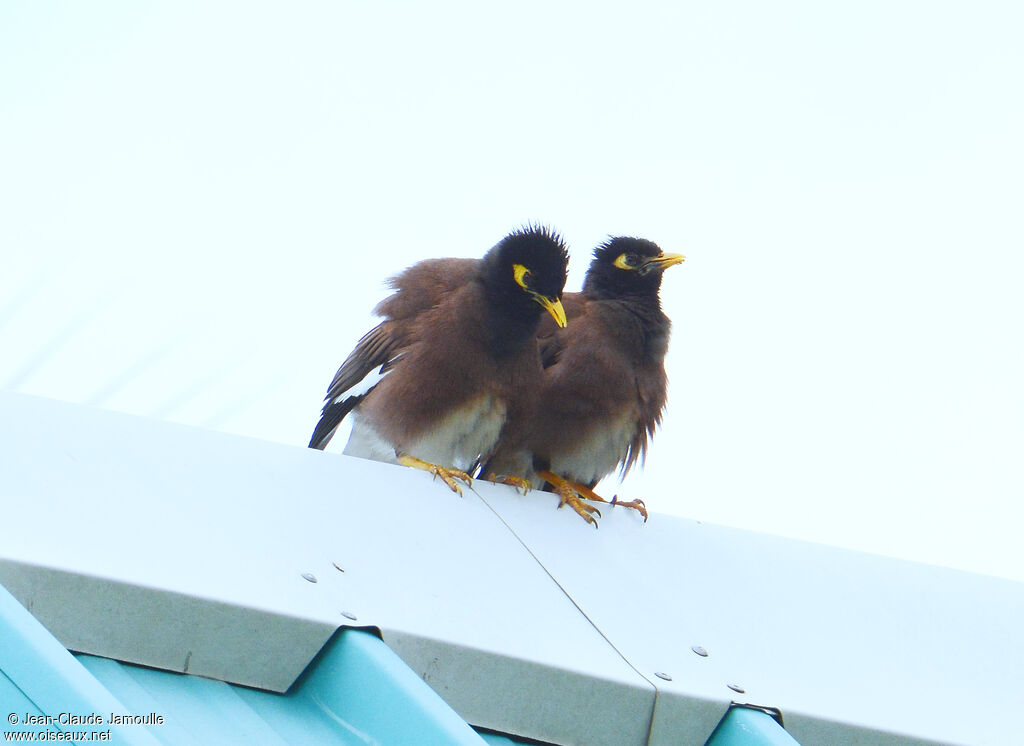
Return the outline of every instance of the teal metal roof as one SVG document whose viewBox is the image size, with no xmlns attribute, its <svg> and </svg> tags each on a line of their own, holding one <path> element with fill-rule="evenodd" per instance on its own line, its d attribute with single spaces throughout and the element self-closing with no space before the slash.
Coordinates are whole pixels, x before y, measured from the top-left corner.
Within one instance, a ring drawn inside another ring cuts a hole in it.
<svg viewBox="0 0 1024 746">
<path fill-rule="evenodd" d="M 156 670 L 89 655 L 72 656 L 0 585 L 0 710 L 10 713 L 5 730 L 10 733 L 34 731 L 108 733 L 111 743 L 186 746 L 221 743 L 268 744 L 406 744 L 478 746 L 485 742 L 373 633 L 349 628 L 336 634 L 287 694 L 278 694 L 190 675 Z M 140 724 L 112 724 L 111 714 L 143 719 Z M 84 719 L 98 715 L 102 722 L 78 724 L 60 713 Z M 45 723 L 47 714 L 57 721 Z"/>
<path fill-rule="evenodd" d="M 312 744 L 364 746 L 368 744 L 414 744 L 418 746 L 518 746 L 523 742 L 502 734 L 474 731 L 373 633 L 355 629 L 340 630 L 287 693 L 279 694 L 192 675 L 158 670 L 85 654 L 72 655 L 0 585 L 0 712 L 8 712 L 5 740 L 25 736 L 71 737 L 76 743 L 103 742 L 135 745 L 196 746 L 208 744 Z M 734 706 L 715 730 L 707 746 L 788 746 L 796 743 L 771 717 L 759 711 Z"/>
<path fill-rule="evenodd" d="M 781 726 L 773 716 L 761 709 L 738 706 L 733 706 L 706 742 L 706 746 L 799 746 L 796 740 L 786 731 Z"/>
<path fill-rule="evenodd" d="M 364 630 L 340 630 L 294 686 L 284 695 L 194 676 L 160 671 L 84 654 L 77 659 L 127 708 L 126 712 L 163 714 L 165 724 L 148 728 L 162 743 L 177 746 L 217 743 L 289 744 L 298 743 L 348 744 L 385 743 L 481 745 L 482 739 L 389 649 L 378 637 Z"/>
</svg>

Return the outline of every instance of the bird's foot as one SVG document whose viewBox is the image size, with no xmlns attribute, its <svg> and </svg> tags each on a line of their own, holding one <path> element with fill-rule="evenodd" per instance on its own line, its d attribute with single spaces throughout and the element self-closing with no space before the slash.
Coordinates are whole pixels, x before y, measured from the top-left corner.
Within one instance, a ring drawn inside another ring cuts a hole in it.
<svg viewBox="0 0 1024 746">
<path fill-rule="evenodd" d="M 601 513 L 599 509 L 586 503 L 568 486 L 556 486 L 555 488 L 560 497 L 560 502 L 558 508 L 560 508 L 567 504 L 581 517 L 596 528 L 598 528 L 598 524 L 594 514 L 600 517 Z"/>
<path fill-rule="evenodd" d="M 627 501 L 620 501 L 616 495 L 609 501 L 599 495 L 586 485 L 575 481 L 562 478 L 549 471 L 540 471 L 539 476 L 557 487 L 557 482 L 551 480 L 551 476 L 563 482 L 579 496 L 594 501 L 607 503 L 614 507 L 615 505 L 635 509 L 643 518 L 646 523 L 648 519 L 648 512 L 642 499 Z"/>
<path fill-rule="evenodd" d="M 584 502 L 581 497 L 586 496 L 575 487 L 583 486 L 569 480 L 565 479 L 547 470 L 537 472 L 540 477 L 552 485 L 560 498 L 559 508 L 567 504 L 588 523 L 598 529 L 598 524 L 594 514 L 601 518 L 601 513 L 599 509 Z"/>
<path fill-rule="evenodd" d="M 637 499 L 629 501 L 620 501 L 615 494 L 610 502 L 613 507 L 617 505 L 623 507 L 635 509 L 642 516 L 645 523 L 648 521 L 648 513 L 644 501 L 641 499 Z"/>
<path fill-rule="evenodd" d="M 398 454 L 398 460 L 402 465 L 426 471 L 442 479 L 452 491 L 462 496 L 462 490 L 455 480 L 457 479 L 465 482 L 467 486 L 472 487 L 472 477 L 464 471 L 434 464 L 406 454 Z"/>
<path fill-rule="evenodd" d="M 487 477 L 487 481 L 508 485 L 522 489 L 524 495 L 528 493 L 532 488 L 532 483 L 528 479 L 520 477 L 490 473 Z"/>
</svg>

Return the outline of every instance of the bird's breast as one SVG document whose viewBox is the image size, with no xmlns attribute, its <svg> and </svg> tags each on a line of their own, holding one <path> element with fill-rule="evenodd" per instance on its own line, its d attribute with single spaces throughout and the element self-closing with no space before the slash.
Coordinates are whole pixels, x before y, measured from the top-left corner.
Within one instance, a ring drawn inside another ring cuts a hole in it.
<svg viewBox="0 0 1024 746">
<path fill-rule="evenodd" d="M 571 447 L 559 449 L 550 455 L 551 470 L 557 474 L 587 484 L 597 481 L 612 472 L 625 458 L 637 428 L 635 413 L 608 420 L 577 434 Z"/>
<path fill-rule="evenodd" d="M 468 469 L 480 456 L 489 454 L 495 446 L 506 420 L 507 406 L 504 399 L 490 394 L 486 394 L 475 398 L 449 411 L 416 439 L 405 447 L 406 452 L 417 457 L 434 463 Z"/>
</svg>

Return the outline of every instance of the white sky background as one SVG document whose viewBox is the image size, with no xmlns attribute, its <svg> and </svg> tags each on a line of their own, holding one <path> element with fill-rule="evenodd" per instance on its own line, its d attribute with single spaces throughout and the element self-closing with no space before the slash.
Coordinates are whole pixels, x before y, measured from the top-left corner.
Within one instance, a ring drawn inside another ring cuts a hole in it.
<svg viewBox="0 0 1024 746">
<path fill-rule="evenodd" d="M 0 387 L 305 446 L 327 384 L 352 345 L 369 327 L 385 278 L 424 257 L 480 255 L 510 229 L 533 219 L 562 230 L 574 252 L 568 289 L 579 289 L 591 248 L 609 234 L 640 234 L 689 259 L 666 274 L 662 300 L 673 321 L 669 408 L 644 470 L 602 484 L 604 493 L 645 498 L 652 510 L 1024 579 L 1020 532 L 1024 486 L 1024 210 L 1024 11 L 1019 3 L 815 3 L 513 4 L 247 3 L 7 3 L 0 9 Z"/>
</svg>

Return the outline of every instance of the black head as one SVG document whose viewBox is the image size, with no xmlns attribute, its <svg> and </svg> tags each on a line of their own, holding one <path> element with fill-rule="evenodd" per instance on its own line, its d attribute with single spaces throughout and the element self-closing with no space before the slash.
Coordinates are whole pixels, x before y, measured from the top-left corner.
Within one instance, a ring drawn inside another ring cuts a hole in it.
<svg viewBox="0 0 1024 746">
<path fill-rule="evenodd" d="M 664 269 L 683 262 L 685 258 L 680 254 L 665 254 L 657 244 L 647 240 L 633 237 L 613 237 L 596 248 L 584 282 L 583 292 L 591 298 L 612 298 L 626 296 L 650 296 L 657 297 Z"/>
<path fill-rule="evenodd" d="M 548 311 L 560 326 L 565 326 L 565 314 L 560 301 L 567 275 L 568 252 L 561 236 L 546 227 L 527 226 L 510 233 L 486 254 L 482 261 L 482 276 L 493 308 L 502 317 L 536 325 L 543 310 Z"/>
</svg>

